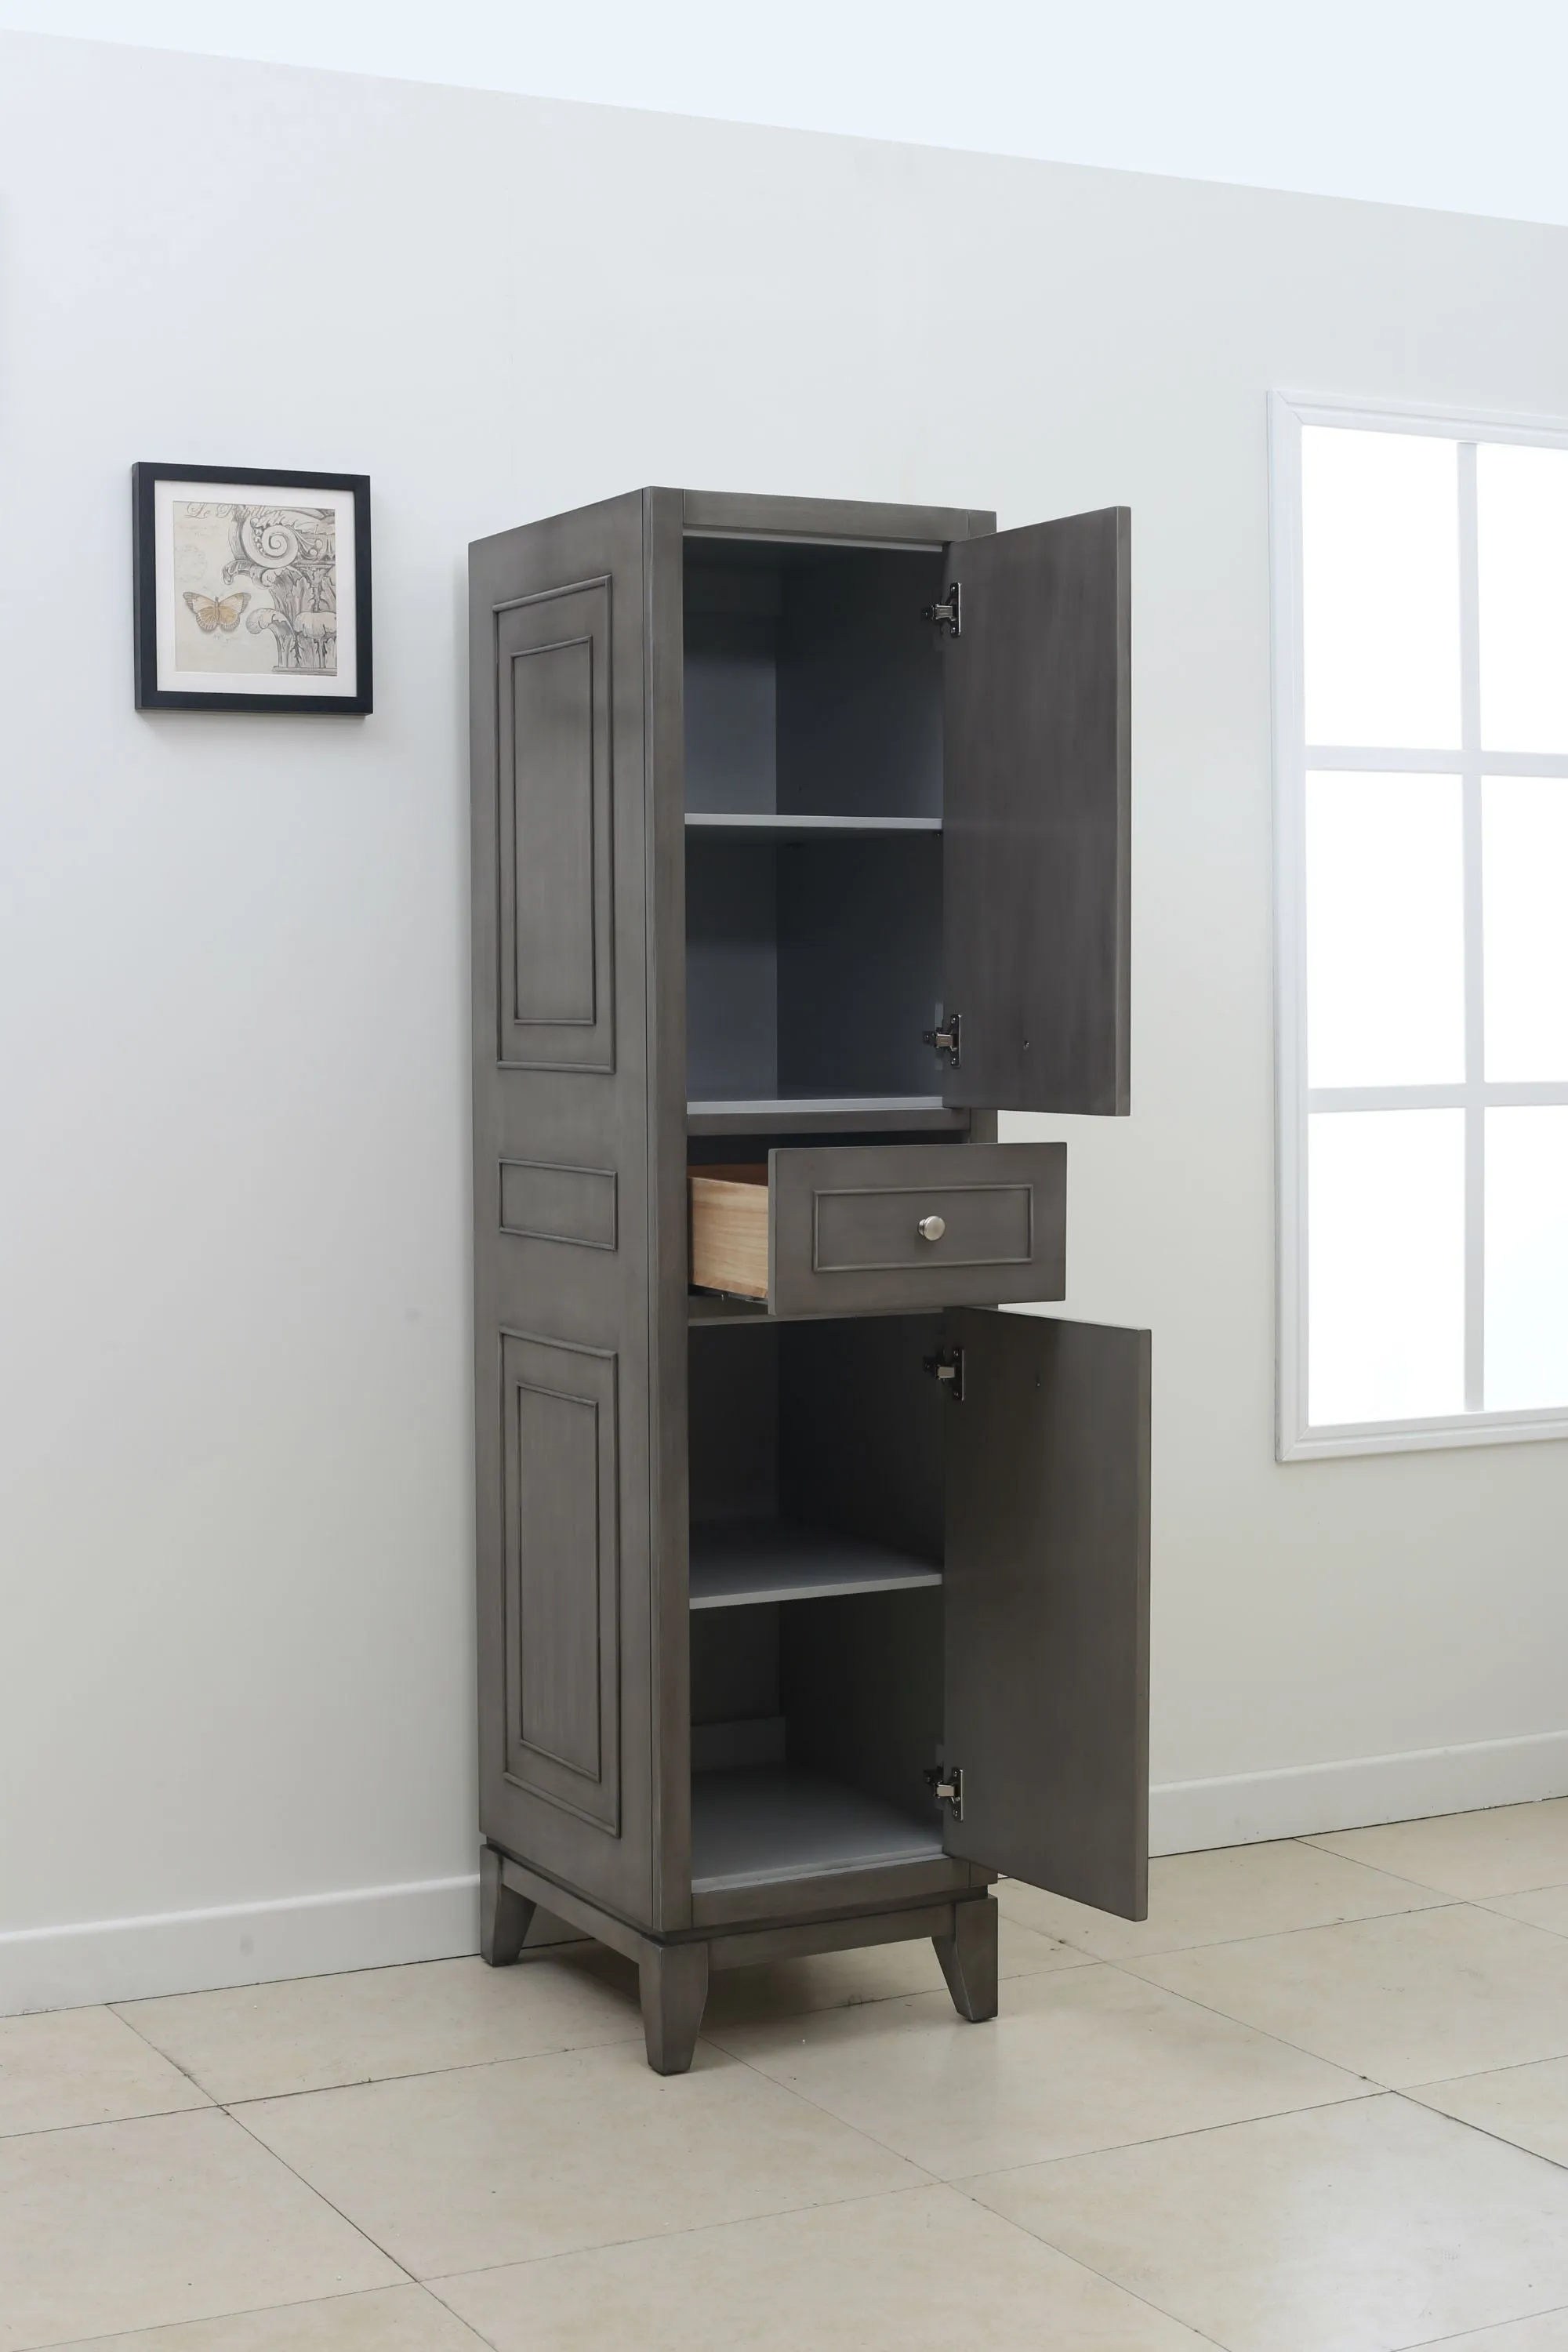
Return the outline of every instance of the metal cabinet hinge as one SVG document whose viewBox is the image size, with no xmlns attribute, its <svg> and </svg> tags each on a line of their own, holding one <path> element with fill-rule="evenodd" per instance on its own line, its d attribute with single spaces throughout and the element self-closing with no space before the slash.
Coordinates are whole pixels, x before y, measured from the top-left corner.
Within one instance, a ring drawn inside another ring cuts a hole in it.
<svg viewBox="0 0 1568 2352">
<path fill-rule="evenodd" d="M 941 1025 L 922 1032 L 922 1043 L 950 1057 L 950 1067 L 956 1069 L 961 1066 L 962 1015 L 955 1013 L 945 1019 Z"/>
<path fill-rule="evenodd" d="M 922 618 L 957 639 L 962 632 L 962 584 L 955 581 L 946 589 L 946 601 L 933 604 L 922 609 Z"/>
<path fill-rule="evenodd" d="M 950 1807 L 954 1819 L 962 1820 L 963 1816 L 963 1774 L 962 1766 L 946 1767 L 939 1765 L 925 1769 L 924 1777 L 937 1802 Z"/>
<path fill-rule="evenodd" d="M 961 1347 L 944 1348 L 922 1360 L 925 1371 L 943 1385 L 952 1402 L 962 1404 L 964 1397 L 964 1351 Z"/>
</svg>

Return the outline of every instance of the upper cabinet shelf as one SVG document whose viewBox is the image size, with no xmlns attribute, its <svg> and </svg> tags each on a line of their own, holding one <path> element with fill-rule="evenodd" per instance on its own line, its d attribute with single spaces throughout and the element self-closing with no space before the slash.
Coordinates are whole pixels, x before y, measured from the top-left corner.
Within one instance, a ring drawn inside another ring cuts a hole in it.
<svg viewBox="0 0 1568 2352">
<path fill-rule="evenodd" d="M 722 1099 L 689 1099 L 688 1103 L 687 1130 L 690 1136 L 777 1135 L 797 1141 L 808 1134 L 835 1135 L 962 1133 L 970 1127 L 970 1113 L 944 1106 L 940 1096 L 845 1095 L 827 1097 L 778 1097 Z"/>
<path fill-rule="evenodd" d="M 899 816 L 804 814 L 779 812 L 688 813 L 685 819 L 688 834 L 718 835 L 767 841 L 800 841 L 822 838 L 872 837 L 892 835 L 940 833 L 942 822 L 939 816 Z"/>
</svg>

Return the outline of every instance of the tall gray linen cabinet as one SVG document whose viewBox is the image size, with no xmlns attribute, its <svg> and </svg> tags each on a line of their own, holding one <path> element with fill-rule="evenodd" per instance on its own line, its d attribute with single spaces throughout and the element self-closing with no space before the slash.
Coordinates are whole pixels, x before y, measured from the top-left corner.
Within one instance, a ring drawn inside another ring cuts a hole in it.
<svg viewBox="0 0 1568 2352">
<path fill-rule="evenodd" d="M 1129 1108 L 1129 517 L 1116 509 L 1000 532 L 986 512 L 647 488 L 481 540 L 471 550 L 474 1182 L 482 1952 L 513 1961 L 539 1908 L 637 1961 L 649 2063 L 666 2074 L 689 2065 L 711 1969 L 929 1935 L 962 2015 L 981 2021 L 997 2009 L 995 1876 L 1003 1873 L 1134 1919 L 1144 1916 L 1147 1838 L 1149 1334 L 996 1310 L 1065 1297 L 1066 1146 L 996 1140 L 998 1110 L 1121 1114 Z M 690 1287 L 692 1201 L 738 1202 L 758 1272 L 744 1292 Z"/>
</svg>

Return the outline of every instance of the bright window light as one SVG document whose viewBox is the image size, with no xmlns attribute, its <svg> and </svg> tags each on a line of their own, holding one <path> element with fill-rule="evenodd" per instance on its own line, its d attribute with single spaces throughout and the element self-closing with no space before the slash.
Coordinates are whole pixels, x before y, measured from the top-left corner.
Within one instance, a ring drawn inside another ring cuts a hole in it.
<svg viewBox="0 0 1568 2352">
<path fill-rule="evenodd" d="M 1459 743 L 1458 580 L 1455 446 L 1448 442 L 1365 432 L 1308 430 L 1301 438 L 1306 733 L 1311 743 L 1455 746 Z"/>
<path fill-rule="evenodd" d="M 1279 906 L 1280 1451 L 1283 1457 L 1568 1434 L 1568 429 L 1278 397 L 1273 409 Z"/>
<path fill-rule="evenodd" d="M 1306 799 L 1309 1080 L 1317 1087 L 1462 1081 L 1464 1075 L 1464 931 L 1461 788 L 1458 777 L 1317 772 L 1308 774 Z"/>
<path fill-rule="evenodd" d="M 1462 1111 L 1419 1109 L 1314 1114 L 1310 1120 L 1310 1408 L 1313 1423 L 1326 1424 L 1458 1412 L 1464 1406 L 1464 1118 Z"/>
<path fill-rule="evenodd" d="M 1497 1082 L 1568 1082 L 1568 789 L 1561 779 L 1488 776 L 1482 782 L 1482 855 L 1484 885 L 1485 1064 L 1487 1079 Z"/>
<path fill-rule="evenodd" d="M 1552 753 L 1568 745 L 1568 449 L 1482 445 L 1476 453 L 1479 589 L 1480 719 L 1483 741 L 1492 751 Z"/>
</svg>

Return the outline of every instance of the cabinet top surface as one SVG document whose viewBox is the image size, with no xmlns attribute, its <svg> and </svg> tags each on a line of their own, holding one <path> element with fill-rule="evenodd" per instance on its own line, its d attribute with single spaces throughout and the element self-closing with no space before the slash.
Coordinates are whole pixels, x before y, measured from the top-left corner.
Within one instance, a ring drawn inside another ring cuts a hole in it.
<svg viewBox="0 0 1568 2352">
<path fill-rule="evenodd" d="M 867 501 L 805 499 L 688 489 L 681 493 L 684 531 L 689 536 L 774 537 L 787 539 L 867 540 L 901 545 L 935 547 L 995 529 L 995 514 L 984 509 Z"/>
<path fill-rule="evenodd" d="M 908 503 L 817 499 L 651 487 L 627 494 L 674 510 L 686 536 L 837 542 L 853 541 L 914 548 L 938 548 L 949 542 L 994 531 L 997 522 L 994 510 Z M 511 535 L 505 530 L 472 542 L 476 549 Z M 530 519 L 533 521 L 564 520 L 565 514 Z M 569 511 L 585 515 L 595 510 L 592 506 Z M 598 507 L 620 504 L 615 499 L 595 502 Z"/>
</svg>

